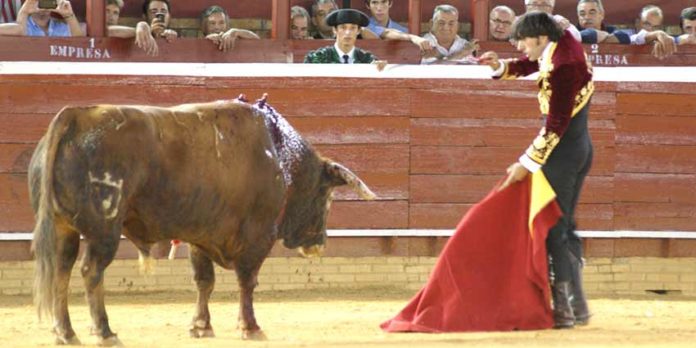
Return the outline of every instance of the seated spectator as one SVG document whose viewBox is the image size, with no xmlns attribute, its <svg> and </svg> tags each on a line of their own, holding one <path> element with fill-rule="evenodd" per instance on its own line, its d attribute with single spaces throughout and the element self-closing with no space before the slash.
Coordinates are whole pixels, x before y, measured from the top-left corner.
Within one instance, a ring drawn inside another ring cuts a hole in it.
<svg viewBox="0 0 696 348">
<path fill-rule="evenodd" d="M 157 56 L 158 52 L 158 46 L 151 28 L 148 22 L 142 21 L 138 22 L 135 28 L 126 26 L 118 25 L 118 21 L 120 17 L 120 12 L 124 5 L 122 0 L 107 0 L 106 2 L 105 15 L 107 27 L 107 37 L 128 38 L 135 38 L 135 45 L 142 49 L 149 55 Z"/>
<path fill-rule="evenodd" d="M 369 25 L 369 18 L 363 13 L 353 9 L 342 9 L 331 12 L 326 18 L 326 24 L 332 27 L 336 37 L 335 44 L 311 51 L 305 56 L 304 63 L 323 63 L 346 64 L 373 63 L 377 64 L 378 70 L 382 70 L 386 64 L 386 61 L 380 61 L 371 53 L 354 46 L 361 28 Z"/>
<path fill-rule="evenodd" d="M 7 24 L 14 23 L 16 20 L 20 9 L 22 5 L 20 0 L 0 0 L 0 24 L 7 23 Z M 4 26 L 8 28 L 13 26 Z"/>
<path fill-rule="evenodd" d="M 313 28 L 312 37 L 315 39 L 334 39 L 335 37 L 334 31 L 332 27 L 326 24 L 325 20 L 328 14 L 338 9 L 338 7 L 334 0 L 314 0 L 312 7 L 312 20 Z"/>
<path fill-rule="evenodd" d="M 123 0 L 107 0 L 105 8 L 106 14 L 105 12 L 106 26 L 118 25 L 118 21 L 120 16 L 120 13 L 124 5 Z"/>
<path fill-rule="evenodd" d="M 393 29 L 400 32 L 408 33 L 408 29 L 405 27 L 390 19 L 389 11 L 393 4 L 393 0 L 364 0 L 365 5 L 371 14 L 367 28 L 378 36 L 384 38 L 383 35 L 385 29 Z"/>
<path fill-rule="evenodd" d="M 679 45 L 690 44 L 696 44 L 696 7 L 691 7 L 684 9 L 681 13 L 680 19 L 680 23 L 683 33 L 683 34 L 679 36 L 678 41 Z"/>
<path fill-rule="evenodd" d="M 202 12 L 201 17 L 201 30 L 206 39 L 210 40 L 218 46 L 220 50 L 226 52 L 233 49 L 237 38 L 246 39 L 260 39 L 258 35 L 248 30 L 233 28 L 229 28 L 229 17 L 227 13 L 222 7 L 214 5 L 209 7 Z"/>
<path fill-rule="evenodd" d="M 310 18 L 309 14 L 306 9 L 300 6 L 293 6 L 291 9 L 290 21 L 291 31 L 291 39 L 298 40 L 313 39 L 309 34 L 309 28 Z"/>
<path fill-rule="evenodd" d="M 66 0 L 58 0 L 56 9 L 39 9 L 39 0 L 27 0 L 19 11 L 17 22 L 22 24 L 25 29 L 25 36 L 63 37 L 78 36 L 85 36 L 73 11 L 70 1 Z M 51 17 L 51 13 L 57 13 L 63 20 L 58 20 Z"/>
<path fill-rule="evenodd" d="M 537 11 L 544 12 L 549 14 L 553 14 L 553 11 L 555 7 L 555 0 L 524 0 L 525 8 L 525 12 Z"/>
<path fill-rule="evenodd" d="M 438 5 L 434 10 L 431 25 L 431 32 L 424 35 L 424 38 L 430 41 L 435 48 L 432 53 L 423 56 L 420 64 L 451 64 L 472 63 L 473 53 L 479 47 L 476 42 L 471 43 L 462 38 L 458 35 L 459 21 L 459 15 L 458 11 L 454 6 L 448 5 Z"/>
<path fill-rule="evenodd" d="M 657 6 L 653 5 L 648 5 L 642 8 L 638 22 L 637 29 L 638 33 L 643 30 L 647 32 L 658 30 L 662 30 L 663 26 L 663 13 L 661 9 Z"/>
<path fill-rule="evenodd" d="M 162 37 L 170 41 L 179 37 L 177 32 L 169 28 L 171 16 L 170 17 L 171 8 L 169 0 L 144 0 L 142 8 L 143 12 L 143 16 L 147 19 L 147 23 L 150 25 L 151 31 L 154 37 Z"/>
<path fill-rule="evenodd" d="M 372 15 L 368 27 L 364 29 L 360 38 L 408 41 L 420 48 L 422 54 L 436 54 L 435 50 L 430 41 L 416 35 L 410 34 L 406 28 L 391 20 L 389 14 L 389 10 L 393 4 L 393 0 L 364 0 L 366 6 L 370 11 Z"/>
<path fill-rule="evenodd" d="M 662 11 L 659 7 L 652 5 L 648 5 L 642 9 L 640 17 L 640 30 L 637 34 L 631 35 L 631 43 L 636 45 L 653 44 L 653 55 L 658 58 L 662 59 L 671 55 L 677 51 L 675 39 L 665 32 L 661 30 L 663 20 Z"/>
<path fill-rule="evenodd" d="M 524 0 L 526 12 L 537 11 L 544 12 L 553 16 L 554 20 L 558 23 L 563 30 L 567 30 L 571 32 L 575 39 L 579 42 L 581 42 L 581 36 L 579 31 L 576 27 L 571 24 L 569 20 L 562 16 L 553 14 L 555 6 L 555 0 Z"/>
<path fill-rule="evenodd" d="M 601 0 L 579 0 L 577 7 L 578 23 L 577 27 L 580 31 L 583 43 L 614 43 L 631 44 L 630 36 L 628 33 L 618 30 L 613 26 L 609 25 L 605 25 L 604 20 L 605 12 Z"/>
<path fill-rule="evenodd" d="M 501 5 L 492 9 L 489 15 L 489 39 L 497 41 L 509 41 L 512 29 L 512 25 L 516 16 L 514 11 L 510 7 Z"/>
</svg>

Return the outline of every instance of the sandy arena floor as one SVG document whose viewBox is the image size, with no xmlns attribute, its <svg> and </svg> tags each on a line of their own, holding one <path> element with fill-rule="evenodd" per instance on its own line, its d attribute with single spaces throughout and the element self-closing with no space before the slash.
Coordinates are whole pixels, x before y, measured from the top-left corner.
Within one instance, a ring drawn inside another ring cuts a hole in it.
<svg viewBox="0 0 696 348">
<path fill-rule="evenodd" d="M 447 334 L 386 334 L 377 327 L 379 323 L 389 318 L 402 308 L 413 292 L 393 289 L 376 288 L 363 290 L 317 290 L 259 293 L 256 297 L 256 316 L 269 339 L 264 342 L 241 342 L 239 332 L 235 330 L 238 304 L 236 295 L 215 292 L 211 309 L 216 338 L 200 340 L 189 338 L 187 328 L 193 312 L 195 294 L 186 292 L 111 294 L 107 296 L 107 309 L 112 327 L 124 345 L 130 347 L 360 347 L 446 347 L 450 346 L 499 347 L 507 346 L 530 347 L 695 347 L 696 343 L 696 299 L 659 296 L 629 299 L 608 298 L 592 299 L 589 304 L 595 315 L 589 326 L 572 330 L 548 330 L 544 331 Z M 1 296 L 0 301 L 0 347 L 52 346 L 53 340 L 48 322 L 39 323 L 29 297 Z M 88 335 L 89 320 L 87 308 L 82 297 L 75 296 L 71 300 L 71 313 L 74 328 L 84 344 L 93 345 L 96 339 Z"/>
</svg>

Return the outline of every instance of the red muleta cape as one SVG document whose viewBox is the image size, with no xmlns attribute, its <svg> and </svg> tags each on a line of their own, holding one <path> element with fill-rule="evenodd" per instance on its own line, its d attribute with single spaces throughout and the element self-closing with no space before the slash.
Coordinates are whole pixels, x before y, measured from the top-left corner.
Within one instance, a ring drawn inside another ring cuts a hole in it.
<svg viewBox="0 0 696 348">
<path fill-rule="evenodd" d="M 549 229 L 557 222 L 561 212 L 555 201 L 555 195 L 541 170 L 499 192 L 495 189 L 468 211 L 445 246 L 426 284 L 399 314 L 380 325 L 382 329 L 389 332 L 429 332 L 498 331 L 547 329 L 553 326 L 548 279 L 547 256 L 545 241 Z"/>
</svg>

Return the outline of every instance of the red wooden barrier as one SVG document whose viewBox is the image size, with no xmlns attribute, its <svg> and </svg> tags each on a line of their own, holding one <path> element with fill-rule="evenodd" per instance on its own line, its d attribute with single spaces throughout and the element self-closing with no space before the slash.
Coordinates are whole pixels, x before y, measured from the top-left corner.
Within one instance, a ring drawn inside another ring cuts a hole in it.
<svg viewBox="0 0 696 348">
<path fill-rule="evenodd" d="M 344 189 L 338 191 L 329 222 L 330 228 L 452 228 L 467 209 L 481 198 L 503 174 L 508 163 L 514 161 L 536 132 L 539 124 L 533 81 L 497 82 L 473 79 L 373 79 L 310 77 L 290 78 L 131 76 L 2 75 L 0 84 L 0 179 L 0 232 L 28 232 L 34 225 L 27 192 L 26 171 L 33 148 L 55 112 L 67 104 L 118 103 L 163 105 L 231 98 L 243 92 L 253 99 L 268 91 L 272 103 L 323 154 L 345 164 L 364 178 L 381 198 L 374 202 L 359 202 L 354 193 Z M 691 83 L 621 82 L 600 82 L 592 104 L 590 129 L 595 143 L 595 162 L 580 204 L 578 216 L 580 230 L 693 230 L 696 225 L 696 91 Z M 586 244 L 590 256 L 610 256 L 696 256 L 696 251 L 668 241 L 654 240 L 589 240 Z M 380 239 L 367 239 L 350 242 L 372 251 L 366 244 Z M 0 243 L 0 255 L 17 255 L 15 251 L 5 254 L 8 243 Z M 413 242 L 415 250 L 426 250 L 427 243 Z M 334 255 L 349 252 L 339 248 Z"/>
</svg>

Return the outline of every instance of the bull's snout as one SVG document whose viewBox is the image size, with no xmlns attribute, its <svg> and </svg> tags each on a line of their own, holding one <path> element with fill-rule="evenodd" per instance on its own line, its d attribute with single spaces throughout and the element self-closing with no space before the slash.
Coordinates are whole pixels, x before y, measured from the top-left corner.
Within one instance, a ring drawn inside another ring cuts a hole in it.
<svg viewBox="0 0 696 348">
<path fill-rule="evenodd" d="M 318 257 L 322 256 L 323 253 L 325 248 L 325 245 L 321 244 L 322 245 L 316 244 L 318 245 L 314 245 L 307 247 L 303 246 L 298 249 L 299 253 L 304 257 L 309 258 L 314 257 Z"/>
</svg>

